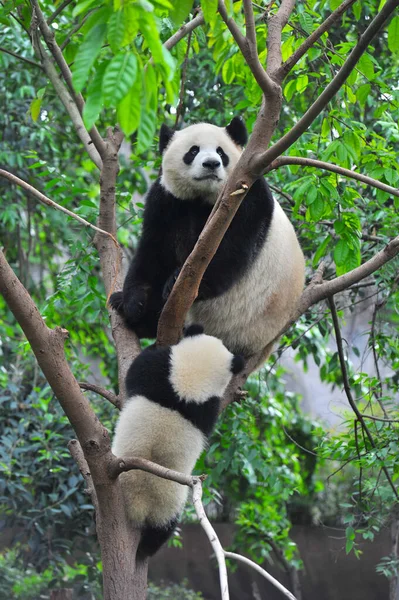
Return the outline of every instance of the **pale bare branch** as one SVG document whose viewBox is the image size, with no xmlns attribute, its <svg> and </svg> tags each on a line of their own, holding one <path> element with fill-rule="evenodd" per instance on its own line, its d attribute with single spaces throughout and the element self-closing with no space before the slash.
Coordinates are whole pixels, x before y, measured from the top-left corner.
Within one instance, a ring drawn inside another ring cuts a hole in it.
<svg viewBox="0 0 399 600">
<path fill-rule="evenodd" d="M 0 52 L 3 52 L 12 56 L 20 60 L 38 68 L 42 70 L 42 66 L 38 63 L 28 58 L 18 54 L 3 47 L 0 47 Z"/>
<path fill-rule="evenodd" d="M 229 600 L 229 593 L 227 571 L 223 548 L 214 529 L 208 519 L 205 512 L 202 502 L 202 484 L 200 478 L 192 478 L 192 482 L 193 502 L 199 522 L 208 537 L 216 556 L 218 562 L 221 593 L 222 600 Z"/>
<path fill-rule="evenodd" d="M 111 238 L 116 247 L 119 248 L 119 245 L 115 237 L 110 233 L 92 224 L 78 215 L 58 204 L 46 196 L 29 184 L 18 177 L 0 168 L 0 176 L 6 178 L 13 183 L 23 188 L 44 204 L 64 213 L 86 226 L 97 232 L 107 236 Z"/>
<path fill-rule="evenodd" d="M 284 79 L 292 68 L 320 38 L 325 32 L 330 30 L 332 26 L 352 4 L 353 4 L 358 0 L 344 0 L 340 6 L 334 11 L 328 17 L 301 45 L 278 69 L 275 76 L 281 81 Z"/>
<path fill-rule="evenodd" d="M 295 0 L 282 0 L 279 9 L 275 15 L 269 16 L 268 23 L 268 29 L 267 46 L 268 50 L 267 57 L 267 73 L 275 80 L 280 82 L 276 75 L 282 63 L 281 42 L 281 37 L 282 31 L 285 26 L 286 25 L 295 5 Z"/>
<path fill-rule="evenodd" d="M 309 158 L 290 156 L 280 156 L 271 163 L 267 169 L 267 172 L 278 168 L 285 165 L 300 165 L 306 167 L 312 167 L 333 172 L 356 180 L 379 189 L 395 196 L 399 197 L 399 189 L 383 183 L 368 176 L 363 175 L 356 172 L 331 163 Z"/>
</svg>

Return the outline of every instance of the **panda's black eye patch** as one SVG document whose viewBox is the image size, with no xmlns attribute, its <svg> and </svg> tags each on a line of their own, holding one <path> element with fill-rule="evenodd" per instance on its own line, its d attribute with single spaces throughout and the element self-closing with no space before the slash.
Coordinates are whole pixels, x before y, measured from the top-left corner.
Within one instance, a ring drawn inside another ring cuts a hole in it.
<svg viewBox="0 0 399 600">
<path fill-rule="evenodd" d="M 200 148 L 195 145 L 190 148 L 190 149 L 183 157 L 183 159 L 184 163 L 188 165 L 192 163 L 195 157 L 199 152 Z"/>
<path fill-rule="evenodd" d="M 229 163 L 229 158 L 222 148 L 219 146 L 216 150 L 217 154 L 221 157 L 223 165 L 225 168 Z"/>
</svg>

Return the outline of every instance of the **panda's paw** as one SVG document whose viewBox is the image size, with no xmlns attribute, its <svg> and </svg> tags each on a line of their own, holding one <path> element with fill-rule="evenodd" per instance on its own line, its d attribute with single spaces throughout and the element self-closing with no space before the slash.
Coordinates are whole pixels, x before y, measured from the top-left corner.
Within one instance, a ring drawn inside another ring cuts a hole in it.
<svg viewBox="0 0 399 600">
<path fill-rule="evenodd" d="M 125 319 L 128 324 L 132 326 L 139 323 L 142 319 L 146 311 L 147 303 L 147 296 L 146 291 L 140 288 L 136 288 L 133 294 L 131 294 L 127 301 L 124 302 L 123 310 Z"/>
<path fill-rule="evenodd" d="M 123 302 L 123 295 L 122 291 L 120 291 L 112 294 L 109 299 L 109 305 L 110 305 L 112 309 L 116 310 L 118 313 L 123 314 L 123 307 L 124 303 Z"/>
<path fill-rule="evenodd" d="M 167 280 L 164 286 L 162 294 L 162 297 L 165 302 L 168 298 L 178 277 L 180 272 L 180 268 L 177 268 L 174 272 Z"/>
</svg>

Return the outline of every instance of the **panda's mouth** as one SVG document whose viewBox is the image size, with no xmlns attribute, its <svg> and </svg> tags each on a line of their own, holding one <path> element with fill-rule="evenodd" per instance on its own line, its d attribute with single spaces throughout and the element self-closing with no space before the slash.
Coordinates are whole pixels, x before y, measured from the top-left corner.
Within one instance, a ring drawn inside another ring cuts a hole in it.
<svg viewBox="0 0 399 600">
<path fill-rule="evenodd" d="M 219 181 L 222 179 L 213 173 L 199 177 L 194 177 L 194 180 L 199 181 L 214 180 Z"/>
</svg>

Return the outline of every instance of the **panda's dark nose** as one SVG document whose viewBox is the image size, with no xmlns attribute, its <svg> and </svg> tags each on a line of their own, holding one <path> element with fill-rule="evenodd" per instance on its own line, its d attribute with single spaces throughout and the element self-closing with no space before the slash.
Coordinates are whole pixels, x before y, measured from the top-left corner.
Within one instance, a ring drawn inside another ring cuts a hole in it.
<svg viewBox="0 0 399 600">
<path fill-rule="evenodd" d="M 219 165 L 221 164 L 220 161 L 216 160 L 207 160 L 202 163 L 202 166 L 208 169 L 213 170 L 214 170 L 221 166 Z"/>
</svg>

